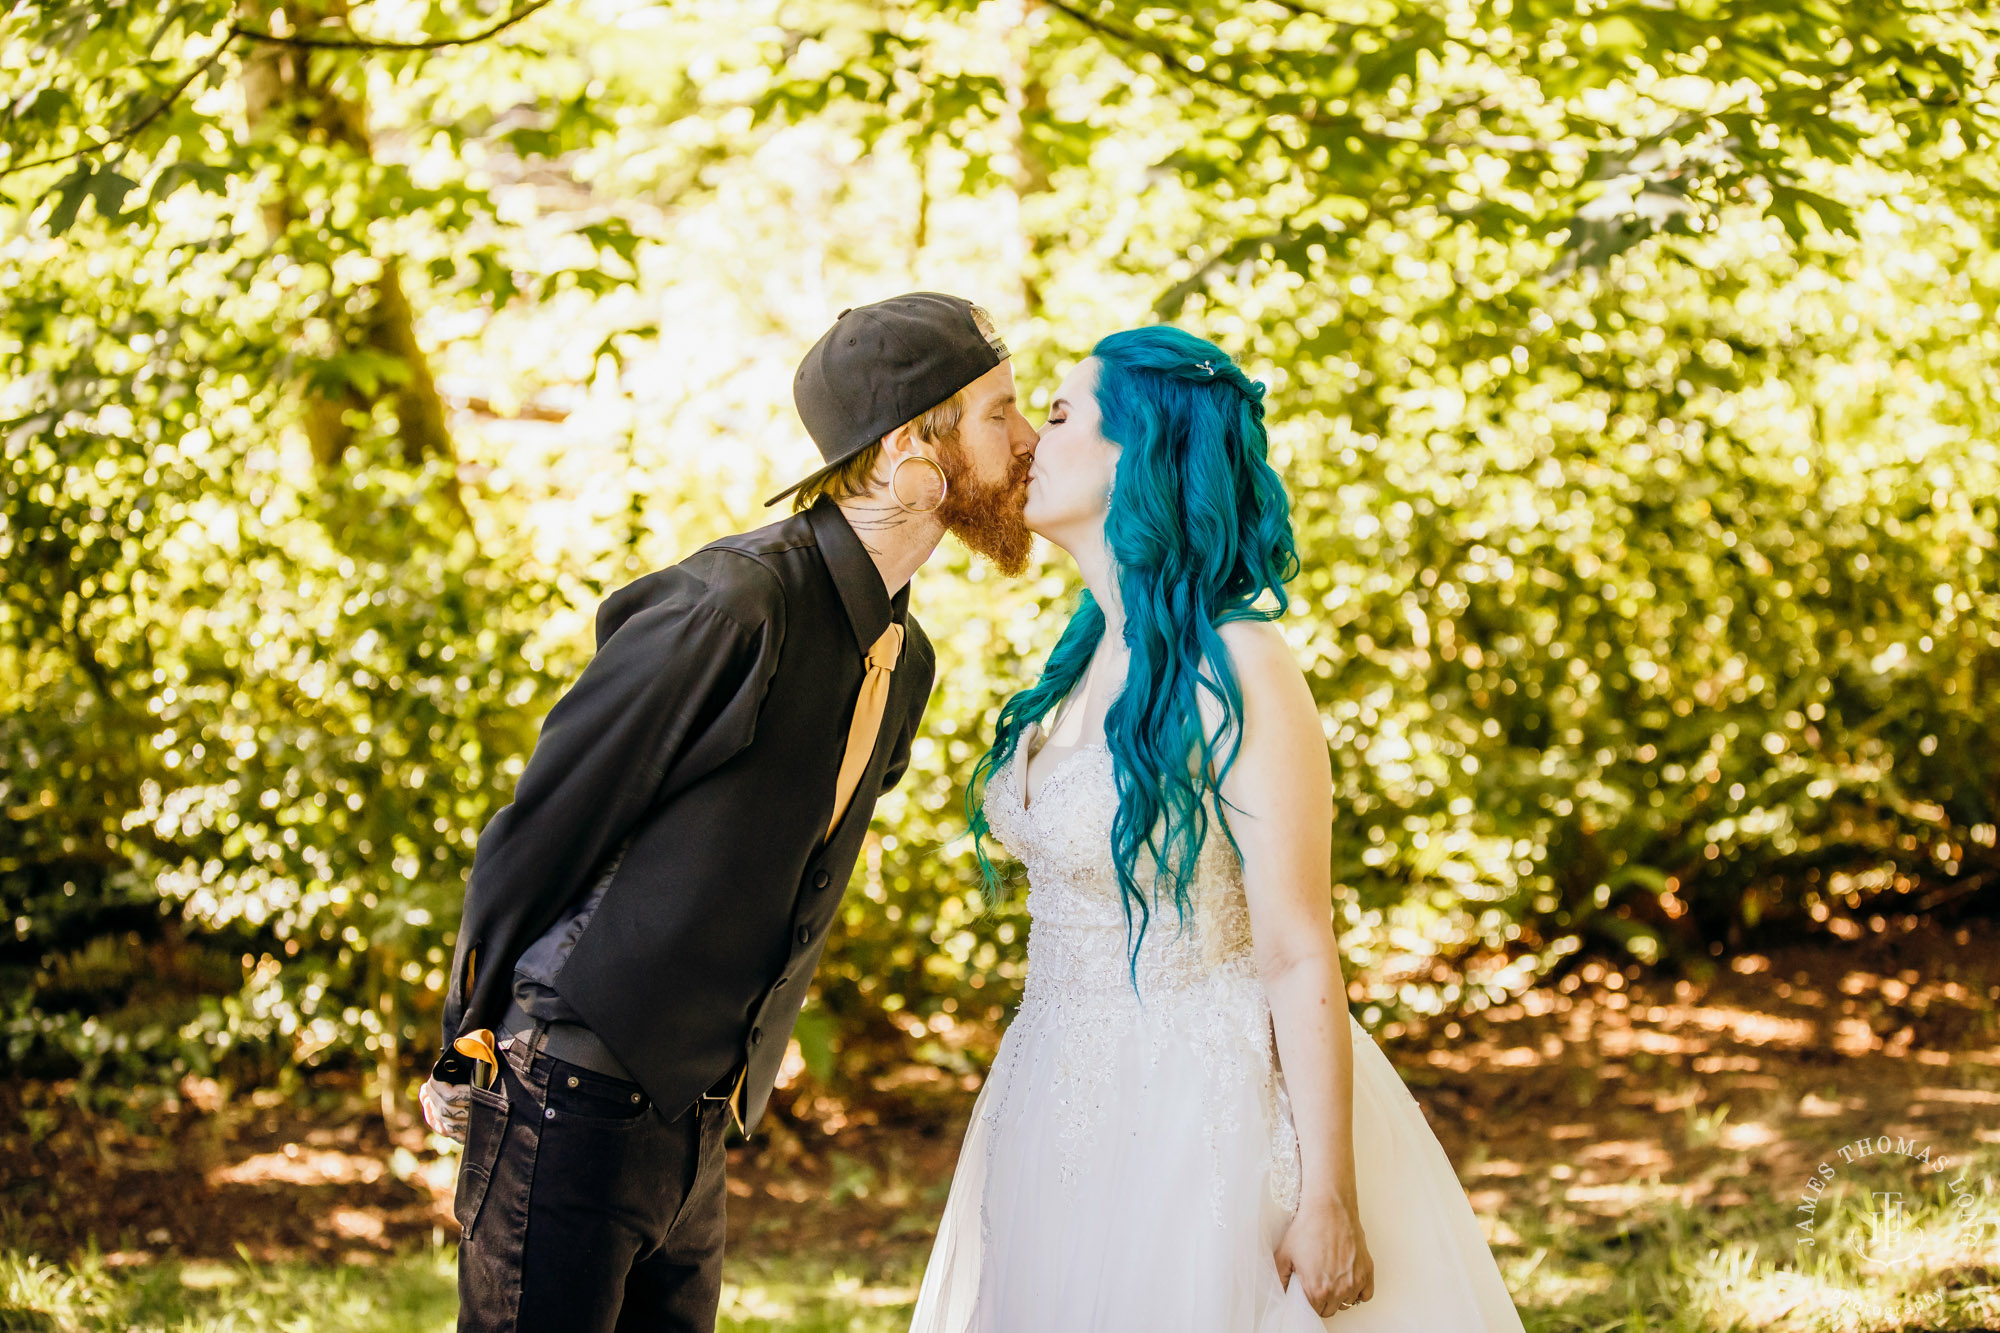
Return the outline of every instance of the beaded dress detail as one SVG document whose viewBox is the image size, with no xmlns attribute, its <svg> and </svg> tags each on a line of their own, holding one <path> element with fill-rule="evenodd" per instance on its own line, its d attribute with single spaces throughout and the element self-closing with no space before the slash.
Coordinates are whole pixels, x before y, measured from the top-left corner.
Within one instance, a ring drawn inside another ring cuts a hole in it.
<svg viewBox="0 0 2000 1333">
<path fill-rule="evenodd" d="M 1109 834 L 1118 801 L 1111 752 L 1100 740 L 1057 758 L 1030 802 L 1024 795 L 1026 756 L 1040 730 L 1033 723 L 989 786 L 984 806 L 993 835 L 1027 868 L 1030 923 L 1024 995 L 975 1106 L 911 1326 L 921 1333 L 1323 1333 L 1517 1333 L 1522 1328 L 1462 1189 L 1418 1106 L 1375 1043 L 1350 1019 L 1355 1071 L 1354 1131 L 1363 1227 L 1376 1268 L 1376 1298 L 1322 1321 L 1308 1306 L 1299 1283 L 1281 1289 L 1272 1255 L 1300 1196 L 1299 1151 L 1262 983 L 1255 965 L 1240 861 L 1213 816 L 1190 889 L 1188 921 L 1157 911 L 1138 955 L 1136 993 Z M 1152 867 L 1142 851 L 1138 881 L 1149 883 Z"/>
</svg>

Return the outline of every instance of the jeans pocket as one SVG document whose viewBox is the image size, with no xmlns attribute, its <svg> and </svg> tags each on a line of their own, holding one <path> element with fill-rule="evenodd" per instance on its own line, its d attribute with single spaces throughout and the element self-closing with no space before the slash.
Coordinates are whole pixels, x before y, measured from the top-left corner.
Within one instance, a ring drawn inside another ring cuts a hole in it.
<svg viewBox="0 0 2000 1333">
<path fill-rule="evenodd" d="M 502 1081 L 489 1088 L 471 1087 L 466 1140 L 454 1197 L 454 1214 L 460 1226 L 462 1239 L 470 1238 L 489 1187 L 497 1158 L 507 1130 L 510 1108 Z"/>
<path fill-rule="evenodd" d="M 634 1124 L 643 1119 L 651 1103 L 637 1084 L 597 1073 L 558 1059 L 550 1059 L 547 1094 L 547 1109 L 566 1119 L 613 1125 Z"/>
</svg>

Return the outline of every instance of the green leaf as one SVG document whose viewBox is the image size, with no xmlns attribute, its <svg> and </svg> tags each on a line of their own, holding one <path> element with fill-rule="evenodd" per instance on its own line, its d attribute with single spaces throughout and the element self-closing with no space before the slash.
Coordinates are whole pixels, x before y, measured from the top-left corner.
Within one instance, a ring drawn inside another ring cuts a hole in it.
<svg viewBox="0 0 2000 1333">
<path fill-rule="evenodd" d="M 1767 211 L 1777 216 L 1794 243 L 1803 243 L 1809 232 L 1802 211 L 1809 212 L 1822 228 L 1830 233 L 1837 232 L 1851 237 L 1858 235 L 1858 228 L 1849 207 L 1827 196 L 1800 186 L 1772 182 L 1772 200 Z"/>
<path fill-rule="evenodd" d="M 622 369 L 624 365 L 624 357 L 619 345 L 625 338 L 656 338 L 660 332 L 657 324 L 647 324 L 618 330 L 605 336 L 594 350 L 592 356 L 593 363 L 598 359 L 608 355 Z"/>
<path fill-rule="evenodd" d="M 84 198 L 90 193 L 94 168 L 87 162 L 78 165 L 73 172 L 58 183 L 45 198 L 53 198 L 56 202 L 44 223 L 52 235 L 60 236 L 67 232 L 74 222 Z"/>
<path fill-rule="evenodd" d="M 96 202 L 98 211 L 105 221 L 114 225 L 124 221 L 130 216 L 123 211 L 123 201 L 137 186 L 137 182 L 110 168 L 103 168 L 96 173 L 91 182 L 90 193 Z"/>
<path fill-rule="evenodd" d="M 156 206 L 184 185 L 193 184 L 205 194 L 226 194 L 229 174 L 226 169 L 202 163 L 182 161 L 171 163 L 160 170 L 155 177 L 147 199 L 147 206 Z"/>
<path fill-rule="evenodd" d="M 317 396 L 327 399 L 342 398 L 350 388 L 366 400 L 378 397 L 385 386 L 400 386 L 409 382 L 412 370 L 401 357 L 367 347 L 361 347 L 324 358 L 313 364 L 307 373 L 308 384 Z"/>
<path fill-rule="evenodd" d="M 596 249 L 611 251 L 629 263 L 633 261 L 640 238 L 623 218 L 613 217 L 578 228 L 578 234 L 591 242 Z"/>
</svg>

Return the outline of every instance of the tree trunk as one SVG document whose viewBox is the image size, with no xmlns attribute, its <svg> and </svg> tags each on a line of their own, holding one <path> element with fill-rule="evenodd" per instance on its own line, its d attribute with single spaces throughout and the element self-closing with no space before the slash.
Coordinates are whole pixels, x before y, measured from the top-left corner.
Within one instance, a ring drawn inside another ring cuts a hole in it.
<svg viewBox="0 0 2000 1333">
<path fill-rule="evenodd" d="M 1048 113 L 1047 89 L 1035 64 L 1036 56 L 1025 27 L 1039 5 L 1039 0 L 1017 0 L 1017 7 L 1008 17 L 1007 52 L 1003 75 L 1008 94 L 1004 128 L 1012 143 L 1017 166 L 1014 183 L 1018 216 L 1030 209 L 1030 200 L 1050 189 L 1051 173 L 1047 159 L 1027 128 Z M 1031 319 L 1043 313 L 1045 299 L 1042 285 L 1047 275 L 1050 238 L 1021 217 L 1019 238 L 1023 253 L 1018 267 L 1024 310 Z"/>
<path fill-rule="evenodd" d="M 352 412 L 368 413 L 383 394 L 392 396 L 403 460 L 413 465 L 433 457 L 452 458 L 453 451 L 443 405 L 423 351 L 415 336 L 413 311 L 400 282 L 399 258 L 385 255 L 379 276 L 370 284 L 366 313 L 347 321 L 338 334 L 348 348 L 372 350 L 395 357 L 407 368 L 405 381 L 368 396 L 352 385 L 330 397 L 308 387 L 304 392 L 304 423 L 317 464 L 328 469 L 340 463 L 353 439 Z M 364 104 L 336 94 L 324 78 L 313 78 L 313 61 L 328 62 L 328 56 L 277 44 L 257 43 L 247 52 L 242 79 L 250 129 L 274 129 L 344 147 L 366 158 L 371 152 Z M 240 0 L 239 11 L 247 22 L 271 31 L 288 32 L 346 23 L 349 0 Z M 265 221 L 275 237 L 295 219 L 295 202 L 281 187 L 265 205 Z M 454 510 L 464 511 L 455 480 L 448 496 Z"/>
</svg>

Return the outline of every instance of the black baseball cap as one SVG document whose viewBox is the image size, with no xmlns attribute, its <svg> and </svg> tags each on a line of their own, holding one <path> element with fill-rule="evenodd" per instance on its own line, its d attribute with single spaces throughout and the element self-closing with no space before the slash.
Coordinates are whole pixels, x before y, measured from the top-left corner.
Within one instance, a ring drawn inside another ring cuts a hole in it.
<svg viewBox="0 0 2000 1333">
<path fill-rule="evenodd" d="M 832 327 L 809 349 L 794 377 L 794 402 L 799 415 L 826 464 L 765 501 L 767 508 L 803 486 L 827 475 L 882 437 L 944 401 L 1009 358 L 1010 353 L 1001 337 L 980 332 L 971 301 L 937 292 L 913 292 L 841 311 Z"/>
</svg>

